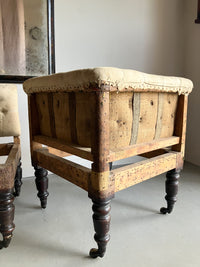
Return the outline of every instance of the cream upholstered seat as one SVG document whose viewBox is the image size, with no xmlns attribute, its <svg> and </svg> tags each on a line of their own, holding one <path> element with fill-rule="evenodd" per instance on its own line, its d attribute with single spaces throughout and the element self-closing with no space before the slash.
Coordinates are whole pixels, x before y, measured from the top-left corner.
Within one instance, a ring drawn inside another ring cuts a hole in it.
<svg viewBox="0 0 200 267">
<path fill-rule="evenodd" d="M 188 94 L 192 91 L 193 83 L 188 79 L 147 74 L 133 70 L 127 70 L 107 67 L 72 71 L 28 80 L 24 84 L 24 89 L 29 99 L 29 114 L 31 153 L 32 163 L 35 169 L 36 183 L 42 208 L 46 207 L 48 194 L 47 190 L 48 182 L 46 169 L 51 171 L 85 190 L 93 202 L 93 219 L 95 231 L 95 240 L 98 245 L 98 249 L 92 249 L 90 253 L 91 257 L 103 257 L 109 237 L 110 209 L 110 201 L 117 192 L 167 171 L 166 193 L 167 207 L 160 210 L 164 214 L 172 211 L 176 198 L 179 174 L 183 166 L 186 126 L 187 104 Z M 143 161 L 112 170 L 112 162 L 136 155 L 144 157 Z M 92 170 L 62 158 L 67 152 L 92 161 Z"/>
<path fill-rule="evenodd" d="M 20 134 L 20 125 L 18 111 L 18 103 L 17 86 L 12 84 L 0 84 L 0 137 L 7 136 L 19 136 Z"/>
<path fill-rule="evenodd" d="M 69 91 L 77 91 L 86 89 L 90 90 L 96 86 L 104 91 L 108 90 L 113 91 L 139 91 L 139 90 L 147 92 L 155 91 L 160 92 L 178 92 L 178 94 L 188 94 L 192 91 L 193 85 L 189 79 L 148 74 L 133 70 L 113 68 L 107 67 L 99 67 L 101 68 L 87 69 L 77 70 L 69 72 L 56 74 L 28 80 L 24 83 L 24 89 L 27 94 L 39 92 L 60 92 L 68 90 Z"/>
<path fill-rule="evenodd" d="M 37 93 L 36 102 L 40 102 L 38 110 L 40 114 L 41 126 L 40 124 L 41 133 L 52 138 L 51 124 L 52 119 L 49 115 L 49 106 L 47 97 L 47 93 L 60 93 L 59 104 L 67 107 L 63 110 L 56 108 L 58 97 L 53 97 L 52 103 L 55 115 L 55 134 L 57 138 L 83 146 L 91 146 L 92 119 L 90 115 L 94 114 L 95 105 L 94 94 L 89 92 L 95 91 L 110 92 L 110 135 L 110 149 L 128 146 L 132 144 L 150 141 L 154 139 L 169 137 L 173 134 L 175 115 L 178 98 L 178 94 L 189 94 L 192 89 L 192 82 L 188 79 L 147 74 L 133 70 L 126 70 L 114 68 L 97 68 L 89 69 L 79 70 L 37 78 L 30 79 L 24 83 L 24 89 L 27 94 Z M 76 116 L 73 118 L 74 124 L 70 124 L 72 117 L 76 109 Z M 65 112 L 65 117 L 59 115 L 59 109 L 61 113 Z M 75 92 L 74 98 L 70 92 Z M 83 95 L 82 91 L 87 92 Z M 75 106 L 72 109 L 71 105 Z"/>
<path fill-rule="evenodd" d="M 9 84 L 0 84 L 0 137 L 11 136 L 15 138 L 13 143 L 0 144 L 0 156 L 8 155 L 6 162 L 4 164 L 0 164 L 0 232 L 3 236 L 3 241 L 0 241 L 0 249 L 9 245 L 12 235 L 15 226 L 13 222 L 14 218 L 14 207 L 13 203 L 14 199 L 13 193 L 15 196 L 19 196 L 20 191 L 22 174 L 21 168 L 20 157 L 21 159 L 20 140 L 19 138 L 20 134 L 20 125 L 18 111 L 17 86 Z"/>
</svg>

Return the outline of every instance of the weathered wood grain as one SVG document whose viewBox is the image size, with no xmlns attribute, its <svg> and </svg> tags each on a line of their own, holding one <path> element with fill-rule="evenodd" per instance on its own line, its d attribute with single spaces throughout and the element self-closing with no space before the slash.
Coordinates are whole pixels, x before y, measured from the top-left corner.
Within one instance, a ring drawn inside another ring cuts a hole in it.
<svg viewBox="0 0 200 267">
<path fill-rule="evenodd" d="M 0 190 L 4 190 L 13 189 L 14 187 L 14 180 L 18 164 L 19 161 L 21 156 L 21 152 L 20 145 L 18 144 L 13 144 L 13 145 L 4 164 L 0 164 Z"/>
<path fill-rule="evenodd" d="M 185 149 L 186 128 L 187 116 L 188 97 L 184 95 L 180 95 L 178 99 L 178 103 L 176 115 L 175 121 L 174 134 L 175 135 L 180 137 L 180 141 L 179 144 L 173 146 L 172 149 L 175 151 L 181 152 L 183 158 L 184 157 Z"/>
<path fill-rule="evenodd" d="M 109 154 L 109 109 L 109 93 L 107 92 L 102 93 L 100 92 L 96 92 L 95 97 L 95 114 L 93 122 L 92 147 L 93 162 L 92 166 L 92 170 L 95 172 L 102 172 L 109 171 L 109 165 L 107 161 L 107 158 Z"/>
<path fill-rule="evenodd" d="M 78 186 L 87 191 L 88 189 L 88 181 L 90 176 L 91 170 L 78 164 L 74 163 L 70 161 L 51 154 L 44 148 L 45 149 L 35 150 L 33 156 L 34 160 L 37 164 L 38 165 L 48 170 L 49 170 L 63 178 Z"/>
<path fill-rule="evenodd" d="M 56 149 L 59 150 L 84 158 L 92 161 L 93 159 L 93 157 L 91 153 L 91 149 L 90 148 L 82 147 L 76 145 L 70 144 L 66 144 L 66 142 L 53 138 L 48 137 L 39 135 L 37 135 L 33 137 L 33 141 L 37 142 L 38 143 L 46 145 Z"/>
<path fill-rule="evenodd" d="M 154 140 L 151 142 L 137 144 L 123 148 L 124 149 L 113 149 L 110 153 L 109 157 L 109 161 L 114 161 L 141 154 L 155 150 L 157 150 L 161 148 L 165 148 L 165 147 L 174 145 L 179 143 L 180 138 L 175 136 L 172 137 L 159 139 L 158 140 Z"/>
<path fill-rule="evenodd" d="M 171 152 L 157 157 L 133 164 L 113 170 L 111 173 L 112 179 L 116 180 L 115 181 L 115 192 L 116 192 L 129 187 L 136 184 L 144 181 L 148 179 L 156 176 L 169 170 L 176 168 L 177 162 L 177 153 L 175 153 Z"/>
<path fill-rule="evenodd" d="M 69 94 L 67 93 L 53 93 L 53 106 L 55 121 L 55 125 L 56 137 L 61 140 L 63 140 L 66 142 L 71 142 L 71 129 L 70 125 L 69 106 Z"/>
</svg>

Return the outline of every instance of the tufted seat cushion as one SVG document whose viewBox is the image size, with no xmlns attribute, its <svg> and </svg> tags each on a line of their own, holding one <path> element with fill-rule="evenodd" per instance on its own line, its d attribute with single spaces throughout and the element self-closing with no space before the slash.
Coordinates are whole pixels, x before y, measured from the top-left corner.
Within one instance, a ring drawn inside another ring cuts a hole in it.
<svg viewBox="0 0 200 267">
<path fill-rule="evenodd" d="M 16 85 L 8 84 L 0 84 L 0 137 L 7 136 L 19 136 L 20 134 L 20 125 L 18 113 L 18 102 L 17 87 Z"/>
<path fill-rule="evenodd" d="M 56 74 L 37 78 L 33 78 L 29 80 L 24 83 L 24 88 L 25 92 L 29 94 L 37 92 L 54 92 L 90 90 L 94 90 L 94 86 L 96 86 L 96 90 L 109 91 L 124 91 L 149 92 L 153 91 L 162 92 L 176 92 L 179 94 L 188 94 L 192 91 L 193 85 L 189 79 L 148 74 L 133 70 L 126 69 L 122 69 L 106 67 L 98 67 L 100 68 L 76 70 L 69 72 Z"/>
</svg>

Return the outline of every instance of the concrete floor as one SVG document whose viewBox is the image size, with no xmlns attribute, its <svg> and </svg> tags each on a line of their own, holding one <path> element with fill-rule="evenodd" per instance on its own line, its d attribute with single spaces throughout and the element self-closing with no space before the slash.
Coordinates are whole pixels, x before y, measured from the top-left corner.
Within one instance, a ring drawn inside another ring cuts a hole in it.
<svg viewBox="0 0 200 267">
<path fill-rule="evenodd" d="M 24 179 L 21 196 L 15 200 L 16 211 L 15 220 L 16 227 L 12 242 L 9 248 L 0 251 L 0 265 L 4 267 L 14 266 L 27 267 L 38 266 L 49 267 L 53 266 L 60 267 L 68 266 L 72 267 L 87 266 L 154 267 L 200 267 L 200 255 L 199 251 L 200 235 L 200 168 L 189 164 L 185 164 L 179 189 L 178 201 L 172 214 L 168 215 L 162 215 L 158 213 L 161 206 L 165 205 L 164 190 L 165 174 L 117 193 L 112 203 L 111 239 L 108 245 L 106 254 L 103 259 L 90 259 L 88 255 L 89 249 L 96 246 L 93 237 L 91 202 L 88 198 L 86 192 L 54 175 L 49 176 L 50 183 L 49 188 L 50 195 L 48 199 L 48 206 L 46 210 L 41 210 L 36 195 L 34 180 L 30 178 Z"/>
</svg>

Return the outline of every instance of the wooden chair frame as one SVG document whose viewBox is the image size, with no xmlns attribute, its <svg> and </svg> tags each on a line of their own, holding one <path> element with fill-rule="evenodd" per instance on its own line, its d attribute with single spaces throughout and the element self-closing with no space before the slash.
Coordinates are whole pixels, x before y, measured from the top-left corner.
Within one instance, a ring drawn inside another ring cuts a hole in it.
<svg viewBox="0 0 200 267">
<path fill-rule="evenodd" d="M 2 233 L 3 239 L 0 243 L 0 250 L 4 247 L 8 247 L 12 237 L 12 233 L 15 227 L 14 222 L 13 224 L 14 218 L 14 212 L 15 208 L 13 203 L 14 199 L 14 196 L 19 196 L 22 183 L 21 178 L 22 180 L 22 172 L 20 159 L 21 159 L 20 137 L 14 137 L 14 142 L 12 143 L 0 144 L 0 156 L 8 156 L 6 161 L 4 164 L 0 164 L 0 233 Z"/>
<path fill-rule="evenodd" d="M 167 171 L 166 192 L 167 208 L 161 208 L 161 213 L 170 213 L 176 200 L 178 184 L 179 173 L 183 166 L 183 162 L 185 146 L 186 120 L 187 114 L 187 96 L 181 94 L 178 98 L 178 105 L 176 115 L 174 133 L 172 137 L 151 141 L 153 142 L 132 145 L 121 149 L 115 149 L 111 151 L 109 148 L 109 92 L 103 92 L 97 91 L 95 99 L 95 117 L 93 124 L 94 133 L 91 148 L 85 148 L 65 143 L 56 139 L 40 135 L 37 109 L 35 99 L 35 94 L 29 95 L 29 111 L 30 133 L 30 140 L 32 164 L 35 168 L 36 184 L 43 209 L 46 207 L 48 181 L 46 177 L 47 173 L 43 168 L 49 170 L 87 191 L 89 196 L 93 202 L 93 209 L 94 213 L 93 217 L 95 232 L 95 240 L 98 245 L 98 249 L 91 249 L 90 256 L 94 258 L 98 256 L 103 257 L 106 249 L 106 245 L 109 240 L 110 202 L 116 192 L 153 177 Z M 110 170 L 110 164 L 115 161 L 136 155 L 140 155 L 148 158 L 143 161 L 113 170 Z M 92 170 L 62 158 L 62 157 L 71 154 L 93 161 Z"/>
</svg>

